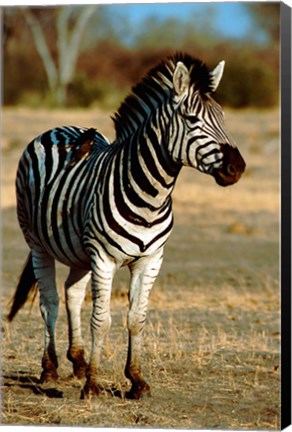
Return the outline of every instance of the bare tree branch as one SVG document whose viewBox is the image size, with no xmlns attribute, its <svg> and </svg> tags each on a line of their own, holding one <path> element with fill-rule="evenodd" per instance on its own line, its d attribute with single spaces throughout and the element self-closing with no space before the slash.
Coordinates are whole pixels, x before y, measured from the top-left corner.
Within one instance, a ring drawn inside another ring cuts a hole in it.
<svg viewBox="0 0 292 432">
<path fill-rule="evenodd" d="M 63 72 L 63 78 L 65 83 L 71 80 L 73 72 L 74 72 L 80 48 L 80 44 L 81 40 L 83 34 L 87 23 L 90 18 L 96 11 L 96 6 L 92 5 L 82 9 L 82 10 L 79 16 L 76 24 L 72 32 L 70 40 L 68 41 L 66 61 L 64 65 Z"/>
<path fill-rule="evenodd" d="M 58 82 L 58 73 L 45 38 L 41 25 L 37 18 L 32 13 L 29 8 L 24 8 L 23 11 L 24 17 L 26 21 L 32 32 L 36 48 L 41 58 L 47 75 L 49 86 L 51 91 L 54 92 Z"/>
<path fill-rule="evenodd" d="M 42 60 L 47 76 L 50 89 L 55 96 L 57 103 L 61 105 L 65 103 L 68 84 L 72 81 L 74 75 L 82 37 L 88 21 L 97 10 L 97 6 L 92 5 L 79 8 L 78 15 L 74 26 L 70 32 L 69 25 L 74 7 L 70 6 L 64 6 L 59 8 L 56 20 L 57 38 L 58 64 L 56 65 L 50 52 L 41 24 L 37 18 L 28 7 L 23 10 L 25 19 L 32 32 L 36 48 Z"/>
<path fill-rule="evenodd" d="M 59 69 L 61 68 L 62 62 L 64 57 L 65 57 L 68 44 L 68 23 L 72 10 L 70 6 L 65 6 L 67 7 L 62 7 L 59 11 L 56 21 L 57 31 L 57 39 L 58 57 L 58 61 Z"/>
</svg>

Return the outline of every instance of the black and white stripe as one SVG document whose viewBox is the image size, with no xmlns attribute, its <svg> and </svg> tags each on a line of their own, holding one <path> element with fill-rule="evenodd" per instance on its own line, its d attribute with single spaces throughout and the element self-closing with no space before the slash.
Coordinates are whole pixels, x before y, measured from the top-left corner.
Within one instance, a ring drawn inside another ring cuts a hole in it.
<svg viewBox="0 0 292 432">
<path fill-rule="evenodd" d="M 128 316 L 129 346 L 126 375 L 133 382 L 128 397 L 139 398 L 145 392 L 149 392 L 149 387 L 142 378 L 139 357 L 142 330 L 145 322 L 149 293 L 160 268 L 163 256 L 163 247 L 169 236 L 173 225 L 171 194 L 182 165 L 191 166 L 214 176 L 218 184 L 226 186 L 238 180 L 245 167 L 243 159 L 225 130 L 222 109 L 211 97 L 221 78 L 224 64 L 219 64 L 211 73 L 203 63 L 187 55 L 178 54 L 167 59 L 151 70 L 133 89 L 132 94 L 125 99 L 114 118 L 116 133 L 116 140 L 111 144 L 100 134 L 93 129 L 74 127 L 55 128 L 41 135 L 30 143 L 21 157 L 17 174 L 17 209 L 19 222 L 31 251 L 30 259 L 40 291 L 41 310 L 46 324 L 45 345 L 42 380 L 57 377 L 57 359 L 55 351 L 54 330 L 58 307 L 58 297 L 54 279 L 54 259 L 70 266 L 70 273 L 65 285 L 66 293 L 70 344 L 68 355 L 78 376 L 84 376 L 86 366 L 80 327 L 80 310 L 88 278 L 91 273 L 93 308 L 91 323 L 92 348 L 83 395 L 98 393 L 97 370 L 104 338 L 110 327 L 110 297 L 112 281 L 115 272 L 120 266 L 128 265 L 132 275 L 130 290 L 130 308 Z"/>
</svg>

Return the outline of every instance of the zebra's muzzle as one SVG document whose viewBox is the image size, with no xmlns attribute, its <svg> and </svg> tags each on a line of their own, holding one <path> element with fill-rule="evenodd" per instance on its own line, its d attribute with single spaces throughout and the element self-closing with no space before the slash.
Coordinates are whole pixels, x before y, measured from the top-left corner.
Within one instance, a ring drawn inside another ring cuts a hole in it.
<svg viewBox="0 0 292 432">
<path fill-rule="evenodd" d="M 246 165 L 244 160 L 241 155 L 238 149 L 227 144 L 222 145 L 222 151 L 224 156 L 223 161 L 223 165 L 212 173 L 218 185 L 225 187 L 233 184 L 237 182 L 240 178 L 245 169 Z"/>
</svg>

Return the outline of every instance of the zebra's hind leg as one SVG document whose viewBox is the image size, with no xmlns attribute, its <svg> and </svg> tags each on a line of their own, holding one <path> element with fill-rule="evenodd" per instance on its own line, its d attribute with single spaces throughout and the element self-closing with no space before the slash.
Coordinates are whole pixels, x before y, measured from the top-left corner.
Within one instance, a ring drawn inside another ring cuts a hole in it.
<svg viewBox="0 0 292 432">
<path fill-rule="evenodd" d="M 44 353 L 42 359 L 42 366 L 43 370 L 40 379 L 41 383 L 50 381 L 54 381 L 58 379 L 57 369 L 58 367 L 58 363 L 55 345 L 55 328 L 58 311 L 59 300 L 55 280 L 55 260 L 46 253 L 33 250 L 32 253 L 32 260 L 35 276 L 38 283 L 40 294 L 40 308 L 45 324 L 45 342 Z"/>
<path fill-rule="evenodd" d="M 162 250 L 160 250 L 153 257 L 141 258 L 133 263 L 130 267 L 131 272 L 130 301 L 130 307 L 128 315 L 128 322 L 129 340 L 127 361 L 125 369 L 125 375 L 131 382 L 132 386 L 130 391 L 126 392 L 126 397 L 130 399 L 139 399 L 145 395 L 150 396 L 150 387 L 144 379 L 141 370 L 140 355 L 142 339 L 142 334 L 144 327 L 146 318 L 149 295 L 154 282 L 158 274 L 162 261 Z"/>
<path fill-rule="evenodd" d="M 84 358 L 84 347 L 81 330 L 81 307 L 85 296 L 87 284 L 90 278 L 90 274 L 88 271 L 71 268 L 69 275 L 65 283 L 66 305 L 68 319 L 69 335 L 69 348 L 67 353 L 67 357 L 73 364 L 73 372 L 76 377 L 80 379 L 84 378 L 86 374 L 87 363 Z"/>
</svg>

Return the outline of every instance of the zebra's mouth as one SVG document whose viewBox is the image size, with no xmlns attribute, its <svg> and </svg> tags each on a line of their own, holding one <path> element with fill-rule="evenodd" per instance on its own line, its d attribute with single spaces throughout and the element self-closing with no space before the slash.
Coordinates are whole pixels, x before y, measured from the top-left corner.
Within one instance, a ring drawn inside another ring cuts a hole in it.
<svg viewBox="0 0 292 432">
<path fill-rule="evenodd" d="M 222 167 L 219 168 L 212 173 L 218 185 L 223 186 L 223 187 L 232 185 L 236 183 L 240 178 L 245 169 L 246 165 L 244 160 L 239 152 L 237 148 L 234 148 L 228 145 L 222 145 L 221 148 L 224 155 L 223 163 Z"/>
<path fill-rule="evenodd" d="M 213 175 L 215 179 L 217 184 L 224 187 L 233 185 L 234 184 L 240 179 L 242 173 L 240 172 L 235 173 L 232 175 L 224 174 L 224 172 L 216 171 Z"/>
</svg>

